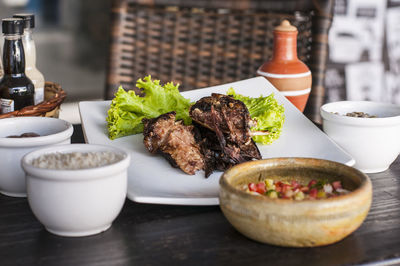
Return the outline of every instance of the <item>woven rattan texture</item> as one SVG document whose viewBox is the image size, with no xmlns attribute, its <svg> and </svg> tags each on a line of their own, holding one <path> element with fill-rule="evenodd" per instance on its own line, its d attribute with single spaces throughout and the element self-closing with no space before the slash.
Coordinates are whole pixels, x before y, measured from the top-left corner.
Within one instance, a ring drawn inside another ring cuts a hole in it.
<svg viewBox="0 0 400 266">
<path fill-rule="evenodd" d="M 180 90 L 188 90 L 235 81 L 256 76 L 256 71 L 263 62 L 271 57 L 273 46 L 273 28 L 284 19 L 288 19 L 299 29 L 298 44 L 298 50 L 299 58 L 307 63 L 309 61 L 312 37 L 311 32 L 311 11 L 307 13 L 278 14 L 222 9 L 215 9 L 143 6 L 131 3 L 127 6 L 126 13 L 114 14 L 114 19 L 120 23 L 114 23 L 108 82 L 107 98 L 111 98 L 120 84 L 127 90 L 133 89 L 137 79 L 149 74 L 163 82 L 172 81 L 181 84 Z"/>
<path fill-rule="evenodd" d="M 32 106 L 28 106 L 20 110 L 16 110 L 16 111 L 4 114 L 0 114 L 0 119 L 4 118 L 22 116 L 39 116 L 54 117 L 58 117 L 59 107 L 66 97 L 66 93 L 61 87 L 58 83 L 50 82 L 45 82 L 45 101 L 37 105 Z"/>
</svg>

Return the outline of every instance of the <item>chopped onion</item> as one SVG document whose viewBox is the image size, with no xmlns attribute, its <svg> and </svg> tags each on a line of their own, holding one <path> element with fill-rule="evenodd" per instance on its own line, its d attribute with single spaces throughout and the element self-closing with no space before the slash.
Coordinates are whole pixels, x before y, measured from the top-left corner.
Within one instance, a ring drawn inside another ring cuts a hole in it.
<svg viewBox="0 0 400 266">
<path fill-rule="evenodd" d="M 333 191 L 333 187 L 329 184 L 325 184 L 323 187 L 325 193 L 327 193 L 331 194 Z"/>
</svg>

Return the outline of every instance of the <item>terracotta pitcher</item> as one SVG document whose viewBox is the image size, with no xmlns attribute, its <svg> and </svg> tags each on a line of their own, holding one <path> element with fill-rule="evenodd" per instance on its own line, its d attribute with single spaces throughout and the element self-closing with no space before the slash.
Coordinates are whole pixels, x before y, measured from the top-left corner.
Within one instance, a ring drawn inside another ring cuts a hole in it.
<svg viewBox="0 0 400 266">
<path fill-rule="evenodd" d="M 309 68 L 301 61 L 297 58 L 297 36 L 298 32 L 296 27 L 292 26 L 288 20 L 284 20 L 281 24 L 274 29 L 274 45 L 273 56 L 271 60 L 265 63 L 257 70 L 257 74 L 263 76 L 268 80 L 290 101 L 302 112 L 303 112 L 311 90 L 312 77 Z"/>
</svg>

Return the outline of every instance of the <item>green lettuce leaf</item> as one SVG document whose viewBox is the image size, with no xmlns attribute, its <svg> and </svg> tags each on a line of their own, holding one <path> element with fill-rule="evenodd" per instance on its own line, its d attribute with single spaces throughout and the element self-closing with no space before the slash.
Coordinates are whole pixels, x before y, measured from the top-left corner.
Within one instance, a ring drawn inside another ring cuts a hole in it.
<svg viewBox="0 0 400 266">
<path fill-rule="evenodd" d="M 161 85 L 159 80 L 151 80 L 151 75 L 137 81 L 136 86 L 144 91 L 145 97 L 137 96 L 134 91 L 126 91 L 120 86 L 114 98 L 108 111 L 107 124 L 110 139 L 115 139 L 124 136 L 143 132 L 142 118 L 154 118 L 160 115 L 168 112 L 175 111 L 177 120 L 182 119 L 186 125 L 191 124 L 191 120 L 189 114 L 190 100 L 186 99 L 178 91 L 179 84 L 175 85 L 171 82 Z"/>
<path fill-rule="evenodd" d="M 245 104 L 249 111 L 251 118 L 256 121 L 256 125 L 250 129 L 254 132 L 259 131 L 267 131 L 270 133 L 267 135 L 259 135 L 253 136 L 253 141 L 264 144 L 271 144 L 275 140 L 279 138 L 281 133 L 285 118 L 284 113 L 284 109 L 283 105 L 279 105 L 275 98 L 273 94 L 265 97 L 261 96 L 257 98 L 253 98 L 245 96 L 238 94 L 236 94 L 233 88 L 230 88 L 227 93 L 237 100 L 241 101 Z"/>
</svg>

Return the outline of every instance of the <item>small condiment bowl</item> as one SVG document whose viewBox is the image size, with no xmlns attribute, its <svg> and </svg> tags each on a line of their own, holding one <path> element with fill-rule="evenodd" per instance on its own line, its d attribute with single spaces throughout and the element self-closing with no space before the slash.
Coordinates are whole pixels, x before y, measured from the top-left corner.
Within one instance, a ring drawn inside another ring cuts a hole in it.
<svg viewBox="0 0 400 266">
<path fill-rule="evenodd" d="M 354 167 L 366 173 L 373 173 L 385 171 L 397 157 L 400 152 L 400 106 L 388 103 L 383 103 L 367 101 L 341 101 L 339 102 L 334 102 L 323 105 L 320 110 L 322 118 L 323 131 L 334 141 L 352 156 L 356 161 Z M 346 113 L 361 112 L 376 116 L 375 118 L 355 117 L 346 116 Z"/>
<path fill-rule="evenodd" d="M 362 224 L 370 209 L 372 198 L 372 186 L 368 176 L 356 169 L 336 162 L 318 159 L 306 158 L 275 158 L 248 162 L 234 166 L 223 174 L 220 180 L 220 191 L 219 195 L 220 207 L 226 218 L 238 231 L 251 239 L 261 242 L 280 246 L 295 247 L 308 247 L 328 245 L 339 241 L 353 232 Z M 344 188 L 352 191 L 347 194 L 329 198 L 312 200 L 308 199 L 298 201 L 290 199 L 272 198 L 247 192 L 242 188 L 251 182 L 256 183 L 268 178 L 283 181 L 295 180 L 307 184 L 311 179 L 322 180 L 326 179 L 331 182 L 340 180 Z"/>
<path fill-rule="evenodd" d="M 33 213 L 49 232 L 57 235 L 73 237 L 93 235 L 104 231 L 108 229 L 123 207 L 127 191 L 127 171 L 130 161 L 130 155 L 125 151 L 115 147 L 87 144 L 73 144 L 48 147 L 34 151 L 24 156 L 22 160 L 22 166 L 26 174 L 28 201 Z M 32 166 L 33 160 L 45 154 L 67 153 L 79 153 L 98 152 L 113 152 L 122 158 L 118 161 L 107 165 L 91 168 L 72 170 L 47 169 Z"/>
<path fill-rule="evenodd" d="M 21 197 L 26 197 L 25 174 L 21 167 L 21 158 L 27 153 L 33 150 L 50 145 L 63 144 L 67 144 L 71 142 L 71 137 L 73 133 L 73 128 L 72 124 L 66 121 L 59 119 L 47 117 L 16 117 L 14 118 L 8 118 L 0 119 L 0 153 L 2 157 L 0 161 L 0 167 L 1 171 L 0 178 L 0 193 L 10 196 Z M 33 132 L 40 135 L 39 137 L 11 138 L 7 138 L 7 136 L 15 135 L 19 135 L 30 132 Z"/>
</svg>

